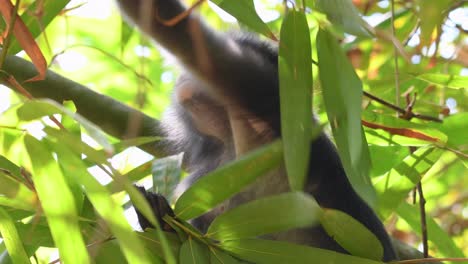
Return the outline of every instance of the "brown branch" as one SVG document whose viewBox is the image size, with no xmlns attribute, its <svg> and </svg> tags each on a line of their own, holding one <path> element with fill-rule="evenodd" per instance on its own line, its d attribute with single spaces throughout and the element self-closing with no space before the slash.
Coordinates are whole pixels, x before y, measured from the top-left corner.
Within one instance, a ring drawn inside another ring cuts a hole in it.
<svg viewBox="0 0 468 264">
<path fill-rule="evenodd" d="M 363 91 L 364 96 L 365 96 L 387 107 L 396 111 L 402 115 L 406 118 L 410 118 L 406 120 L 408 120 L 412 118 L 417 118 L 423 120 L 432 121 L 441 123 L 442 121 L 441 119 L 431 116 L 424 115 L 412 112 L 412 108 L 404 109 L 384 100 L 373 95 L 365 91 Z"/>
<path fill-rule="evenodd" d="M 428 238 L 427 227 L 426 212 L 425 207 L 426 201 L 423 192 L 421 181 L 420 180 L 417 186 L 417 190 L 419 195 L 420 218 L 421 226 L 421 230 L 423 246 L 423 250 L 424 258 L 428 258 Z"/>
</svg>

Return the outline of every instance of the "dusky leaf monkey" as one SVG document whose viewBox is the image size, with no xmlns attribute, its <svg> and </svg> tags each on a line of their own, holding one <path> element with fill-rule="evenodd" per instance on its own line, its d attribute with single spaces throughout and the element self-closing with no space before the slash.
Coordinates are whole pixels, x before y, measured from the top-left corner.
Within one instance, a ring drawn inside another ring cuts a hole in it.
<svg viewBox="0 0 468 264">
<path fill-rule="evenodd" d="M 175 86 L 171 106 L 162 119 L 165 136 L 172 143 L 166 147 L 175 152 L 184 152 L 186 167 L 190 175 L 181 182 L 176 189 L 176 193 L 181 193 L 200 177 L 243 154 L 275 139 L 281 137 L 278 68 L 278 50 L 276 44 L 261 40 L 248 34 L 227 34 L 216 31 L 207 26 L 195 12 L 191 12 L 175 25 L 167 26 L 164 22 L 182 13 L 187 9 L 178 0 L 117 0 L 123 13 L 145 33 L 174 55 L 185 69 Z M 364 225 L 379 239 L 384 249 L 383 261 L 397 259 L 389 238 L 381 222 L 372 210 L 356 193 L 349 182 L 334 146 L 326 135 L 322 134 L 312 142 L 307 180 L 304 191 L 312 195 L 322 207 L 338 209 L 350 215 Z M 193 225 L 204 232 L 215 217 L 223 211 L 255 199 L 288 191 L 289 187 L 285 171 L 281 170 L 269 174 L 258 180 L 245 191 L 231 198 L 220 207 L 194 220 Z M 337 251 L 345 252 L 320 226 L 291 230 L 268 237 L 272 239 L 283 240 Z M 148 192 L 140 188 L 159 218 L 166 213 L 172 213 L 163 196 Z M 140 223 L 143 229 L 152 225 L 138 212 Z"/>
</svg>

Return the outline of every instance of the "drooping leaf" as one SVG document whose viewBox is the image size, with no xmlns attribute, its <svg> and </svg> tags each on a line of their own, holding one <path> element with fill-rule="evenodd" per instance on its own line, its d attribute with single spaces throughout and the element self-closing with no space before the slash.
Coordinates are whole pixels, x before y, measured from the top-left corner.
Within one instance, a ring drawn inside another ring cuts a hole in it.
<svg viewBox="0 0 468 264">
<path fill-rule="evenodd" d="M 220 246 L 239 257 L 253 263 L 264 264 L 299 264 L 310 263 L 311 259 L 315 263 L 340 264 L 377 264 L 381 262 L 362 258 L 322 249 L 304 246 L 285 242 L 268 240 L 252 239 L 244 239 L 240 240 L 234 240 L 225 242 Z"/>
<path fill-rule="evenodd" d="M 371 205 L 375 205 L 375 193 L 369 179 L 368 174 L 370 166 L 370 160 L 367 146 L 367 142 L 361 124 L 361 113 L 362 85 L 351 64 L 338 44 L 332 34 L 324 30 L 319 30 L 317 37 L 317 46 L 319 73 L 327 114 L 337 146 L 344 168 L 351 183 L 355 190 Z"/>
<path fill-rule="evenodd" d="M 11 260 L 16 264 L 26 264 L 30 263 L 29 258 L 25 250 L 22 242 L 15 225 L 13 221 L 8 214 L 4 209 L 0 207 L 0 232 Z"/>
<path fill-rule="evenodd" d="M 223 241 L 244 238 L 254 237 L 266 234 L 279 232 L 294 228 L 309 227 L 318 223 L 322 211 L 313 198 L 301 192 L 293 192 L 270 197 L 259 199 L 239 206 L 217 217 L 208 228 L 207 235 L 217 240 Z"/>
<path fill-rule="evenodd" d="M 281 113 L 281 128 L 286 168 L 291 189 L 298 191 L 302 190 L 304 185 L 308 168 L 310 152 L 310 138 L 312 127 L 312 95 L 311 91 L 312 87 L 312 74 L 311 49 L 309 31 L 307 20 L 304 13 L 290 9 L 287 13 L 282 25 L 279 53 L 280 99 Z"/>
</svg>

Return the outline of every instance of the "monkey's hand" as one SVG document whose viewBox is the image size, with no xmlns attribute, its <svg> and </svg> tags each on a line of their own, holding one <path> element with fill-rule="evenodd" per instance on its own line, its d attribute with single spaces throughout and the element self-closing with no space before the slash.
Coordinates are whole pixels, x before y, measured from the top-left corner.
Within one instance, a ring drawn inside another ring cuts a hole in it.
<svg viewBox="0 0 468 264">
<path fill-rule="evenodd" d="M 153 214 L 158 222 L 162 230 L 170 232 L 175 232 L 170 225 L 166 223 L 163 219 L 164 215 L 168 215 L 172 217 L 176 217 L 173 211 L 165 197 L 159 194 L 154 193 L 149 191 L 146 191 L 144 187 L 136 186 L 136 187 L 145 198 L 148 202 L 152 209 Z M 141 213 L 138 209 L 135 208 L 139 223 L 142 229 L 144 230 L 147 228 L 155 228 Z"/>
</svg>

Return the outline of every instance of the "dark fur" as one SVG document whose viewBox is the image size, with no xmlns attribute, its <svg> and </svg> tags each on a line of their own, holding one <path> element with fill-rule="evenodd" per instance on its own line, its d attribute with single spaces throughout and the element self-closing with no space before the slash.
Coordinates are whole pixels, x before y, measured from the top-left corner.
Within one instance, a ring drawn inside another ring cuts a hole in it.
<svg viewBox="0 0 468 264">
<path fill-rule="evenodd" d="M 160 23 L 161 19 L 169 19 L 186 10 L 177 0 L 153 0 L 152 18 L 147 26 L 140 23 L 139 0 L 119 0 L 120 5 L 129 18 L 142 28 L 144 32 L 153 38 L 176 56 L 187 71 L 176 84 L 172 106 L 167 112 L 163 120 L 166 136 L 171 143 L 171 152 L 185 152 L 185 163 L 191 175 L 178 185 L 176 193 L 180 194 L 200 177 L 221 165 L 247 152 L 280 136 L 279 87 L 277 67 L 277 46 L 246 35 L 223 34 L 210 29 L 193 13 L 173 27 L 167 27 Z M 378 237 L 384 248 L 384 261 L 396 259 L 390 240 L 382 224 L 371 209 L 356 193 L 350 185 L 334 146 L 326 136 L 322 134 L 312 143 L 308 176 L 305 191 L 313 195 L 322 207 L 332 208 L 344 211 L 362 223 Z M 214 217 L 224 211 L 243 203 L 262 197 L 288 191 L 289 187 L 284 170 L 280 169 L 261 178 L 246 189 L 207 214 L 193 221 L 195 226 L 204 232 Z M 293 230 L 267 236 L 271 239 L 284 240 L 344 252 L 320 227 Z M 141 190 L 155 210 L 156 216 L 160 217 L 161 206 L 156 195 Z M 139 214 L 139 219 L 143 228 L 152 226 Z M 167 205 L 162 207 L 171 211 Z"/>
</svg>

